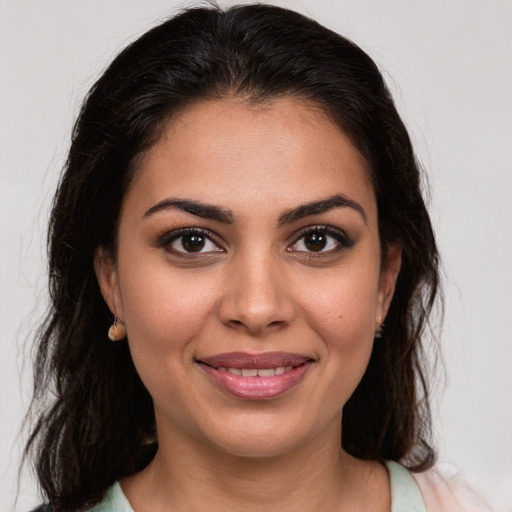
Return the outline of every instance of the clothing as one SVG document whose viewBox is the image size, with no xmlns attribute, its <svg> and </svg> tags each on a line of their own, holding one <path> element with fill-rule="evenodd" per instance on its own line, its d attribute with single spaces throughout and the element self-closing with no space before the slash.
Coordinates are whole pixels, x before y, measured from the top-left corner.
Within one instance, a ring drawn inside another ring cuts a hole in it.
<svg viewBox="0 0 512 512">
<path fill-rule="evenodd" d="M 390 512 L 491 512 L 491 508 L 476 494 L 469 489 L 462 481 L 455 478 L 442 475 L 440 471 L 436 469 L 413 475 L 405 468 L 397 462 L 387 461 L 386 466 L 389 472 L 392 503 Z M 103 500 L 88 512 L 134 512 L 117 481 L 113 486 L 109 488 Z M 41 507 L 32 512 L 50 512 L 51 508 Z"/>
<path fill-rule="evenodd" d="M 386 464 L 389 472 L 391 487 L 392 505 L 391 512 L 427 512 L 422 497 L 420 490 L 413 477 L 404 467 L 397 463 L 389 460 Z M 118 482 L 116 482 L 108 491 L 102 502 L 89 511 L 91 512 L 134 512 L 125 496 L 124 495 Z"/>
<path fill-rule="evenodd" d="M 391 512 L 427 512 L 423 498 L 419 488 L 411 473 L 404 467 L 398 463 L 393 461 L 386 461 L 386 465 L 390 476 L 391 498 Z"/>
<path fill-rule="evenodd" d="M 123 493 L 118 481 L 113 486 L 109 488 L 103 500 L 88 512 L 134 512 L 127 499 Z"/>
<path fill-rule="evenodd" d="M 423 473 L 418 473 L 413 476 L 420 489 L 428 512 L 492 512 L 492 508 L 482 497 L 472 490 L 464 480 L 457 474 L 453 472 L 453 467 L 449 469 L 450 465 L 440 464 L 432 469 Z"/>
</svg>

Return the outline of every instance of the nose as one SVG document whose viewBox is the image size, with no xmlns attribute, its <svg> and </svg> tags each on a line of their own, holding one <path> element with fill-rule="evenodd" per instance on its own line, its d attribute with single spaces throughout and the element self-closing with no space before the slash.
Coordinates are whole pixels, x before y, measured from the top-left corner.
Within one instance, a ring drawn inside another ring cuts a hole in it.
<svg viewBox="0 0 512 512">
<path fill-rule="evenodd" d="M 253 335 L 261 335 L 281 329 L 290 324 L 294 315 L 294 308 L 287 286 L 285 274 L 277 261 L 270 255 L 259 254 L 252 257 L 240 257 L 232 263 L 226 277 L 224 291 L 219 312 L 222 323 L 228 327 L 244 331 Z"/>
</svg>

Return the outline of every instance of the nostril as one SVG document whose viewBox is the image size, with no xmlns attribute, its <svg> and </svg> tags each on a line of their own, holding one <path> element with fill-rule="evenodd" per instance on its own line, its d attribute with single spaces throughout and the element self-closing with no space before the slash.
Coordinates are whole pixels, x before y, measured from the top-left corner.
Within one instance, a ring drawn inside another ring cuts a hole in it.
<svg viewBox="0 0 512 512">
<path fill-rule="evenodd" d="M 287 323 L 282 320 L 273 321 L 267 324 L 260 323 L 256 324 L 253 320 L 253 322 L 249 321 L 245 322 L 243 320 L 231 319 L 224 324 L 236 330 L 243 329 L 247 329 L 252 332 L 255 332 L 269 329 L 273 331 L 282 327 Z"/>
<path fill-rule="evenodd" d="M 219 305 L 218 313 L 220 321 L 226 326 L 236 329 L 245 329 L 253 334 L 260 333 L 268 329 L 275 331 L 282 328 L 290 323 L 294 314 L 294 310 L 288 297 L 284 298 L 275 293 L 265 293 L 257 287 L 234 287 L 234 291 L 223 297 Z"/>
</svg>

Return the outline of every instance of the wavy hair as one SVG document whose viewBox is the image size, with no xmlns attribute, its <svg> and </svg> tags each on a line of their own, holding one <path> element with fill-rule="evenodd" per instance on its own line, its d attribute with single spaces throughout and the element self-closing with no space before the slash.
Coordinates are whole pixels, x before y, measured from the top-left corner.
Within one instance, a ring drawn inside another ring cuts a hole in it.
<svg viewBox="0 0 512 512">
<path fill-rule="evenodd" d="M 155 453 L 155 423 L 152 402 L 134 367 L 127 343 L 110 344 L 105 336 L 112 316 L 101 296 L 93 266 L 94 252 L 100 245 L 115 254 L 118 219 L 123 198 L 137 172 L 139 159 L 158 139 L 165 123 L 193 102 L 236 95 L 256 103 L 283 96 L 302 98 L 319 106 L 351 140 L 367 162 L 377 199 L 379 231 L 383 253 L 390 242 L 401 245 L 402 265 L 382 336 L 375 345 L 367 371 L 343 411 L 343 448 L 360 459 L 399 460 L 415 471 L 427 470 L 434 462 L 427 381 L 428 374 L 422 338 L 439 289 L 439 255 L 421 188 L 421 175 L 407 132 L 377 66 L 367 54 L 350 41 L 296 12 L 272 6 L 246 5 L 223 10 L 217 7 L 188 9 L 145 33 L 117 56 L 88 93 L 74 127 L 68 158 L 54 199 L 48 232 L 50 310 L 38 333 L 32 411 L 38 416 L 24 452 L 34 456 L 41 489 L 56 511 L 78 511 L 99 501 L 113 481 L 141 470 Z"/>
</svg>

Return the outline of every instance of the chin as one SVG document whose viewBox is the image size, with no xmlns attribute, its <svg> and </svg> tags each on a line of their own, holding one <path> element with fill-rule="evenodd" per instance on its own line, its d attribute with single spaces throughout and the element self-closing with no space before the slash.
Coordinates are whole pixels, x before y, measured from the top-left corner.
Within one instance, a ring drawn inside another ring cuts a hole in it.
<svg viewBox="0 0 512 512">
<path fill-rule="evenodd" d="M 261 459 L 279 457 L 291 452 L 307 443 L 314 435 L 307 429 L 303 429 L 305 422 L 285 425 L 274 417 L 269 419 L 256 421 L 254 417 L 249 422 L 243 421 L 228 428 L 223 424 L 216 432 L 209 430 L 209 442 L 217 447 L 220 451 L 233 456 L 243 458 L 257 458 Z"/>
<path fill-rule="evenodd" d="M 271 439 L 269 435 L 266 439 L 253 439 L 248 442 L 232 442 L 223 443 L 222 451 L 228 455 L 239 458 L 258 459 L 267 459 L 279 457 L 293 452 L 296 447 L 301 445 L 301 443 L 294 443 L 289 439 L 281 440 L 273 438 Z"/>
</svg>

